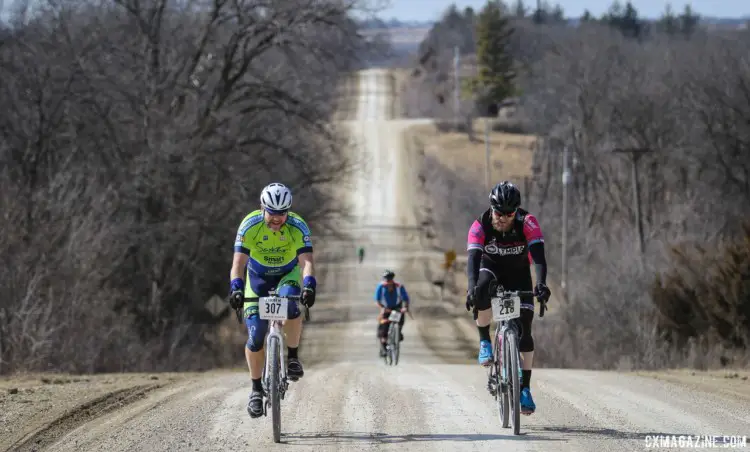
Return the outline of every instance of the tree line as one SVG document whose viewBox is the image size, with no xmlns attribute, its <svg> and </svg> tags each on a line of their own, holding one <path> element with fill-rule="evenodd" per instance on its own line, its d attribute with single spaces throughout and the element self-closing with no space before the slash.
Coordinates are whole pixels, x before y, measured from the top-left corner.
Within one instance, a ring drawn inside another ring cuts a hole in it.
<svg viewBox="0 0 750 452">
<path fill-rule="evenodd" d="M 46 370 L 78 372 L 205 369 L 220 363 L 222 343 L 214 341 L 220 319 L 205 308 L 211 295 L 225 296 L 235 231 L 245 214 L 257 208 L 260 189 L 272 180 L 287 183 L 295 194 L 294 208 L 318 231 L 343 210 L 326 188 L 352 171 L 340 133 L 328 123 L 337 101 L 336 85 L 344 73 L 362 64 L 359 55 L 367 55 L 368 43 L 359 35 L 348 2 L 321 0 L 176 2 L 165 0 L 89 0 L 15 3 L 0 26 L 0 231 L 0 301 L 0 374 L 20 370 Z"/>
<path fill-rule="evenodd" d="M 745 50 L 750 42 L 747 30 L 714 30 L 701 26 L 700 18 L 688 8 L 677 16 L 668 9 L 658 21 L 643 21 L 632 4 L 614 4 L 607 14 L 595 20 L 589 15 L 575 25 L 559 20 L 538 20 L 556 14 L 516 15 L 517 9 L 493 0 L 480 11 L 449 9 L 427 36 L 414 66 L 428 74 L 411 88 L 429 93 L 453 89 L 449 76 L 439 85 L 440 74 L 451 74 L 452 46 L 460 46 L 477 68 L 470 81 L 477 89 L 462 104 L 463 116 L 487 115 L 486 106 L 517 95 L 519 114 L 527 131 L 539 137 L 534 149 L 531 185 L 523 203 L 539 216 L 544 229 L 552 275 L 562 279 L 562 176 L 566 148 L 571 176 L 567 209 L 567 300 L 559 322 L 536 330 L 546 345 L 540 347 L 540 358 L 551 365 L 597 367 L 658 367 L 671 364 L 698 366 L 747 363 L 750 337 L 750 229 L 750 58 Z M 420 111 L 433 111 L 438 118 L 451 113 L 452 104 L 435 101 Z M 478 200 L 464 216 L 471 216 L 485 202 Z"/>
</svg>

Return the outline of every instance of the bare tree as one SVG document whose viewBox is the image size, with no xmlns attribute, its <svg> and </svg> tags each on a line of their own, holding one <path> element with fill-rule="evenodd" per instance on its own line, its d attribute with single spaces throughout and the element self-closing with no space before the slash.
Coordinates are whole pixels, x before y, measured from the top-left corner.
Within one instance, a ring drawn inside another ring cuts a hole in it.
<svg viewBox="0 0 750 452">
<path fill-rule="evenodd" d="M 330 124 L 337 84 L 345 72 L 358 65 L 357 52 L 366 46 L 349 15 L 354 5 L 336 0 L 314 0 L 230 2 L 223 0 L 191 2 L 103 0 L 48 3 L 10 23 L 0 44 L 0 101 L 7 106 L 0 115 L 0 204 L 4 236 L 0 241 L 0 252 L 7 264 L 0 275 L 0 294 L 6 302 L 0 310 L 0 373 L 20 369 L 102 370 L 203 368 L 217 364 L 205 350 L 213 345 L 202 338 L 220 322 L 202 307 L 211 295 L 225 292 L 232 236 L 243 215 L 256 208 L 259 190 L 268 182 L 279 179 L 295 191 L 295 208 L 317 229 L 344 212 L 330 190 L 332 182 L 346 180 L 352 166 L 344 154 L 342 135 Z"/>
</svg>

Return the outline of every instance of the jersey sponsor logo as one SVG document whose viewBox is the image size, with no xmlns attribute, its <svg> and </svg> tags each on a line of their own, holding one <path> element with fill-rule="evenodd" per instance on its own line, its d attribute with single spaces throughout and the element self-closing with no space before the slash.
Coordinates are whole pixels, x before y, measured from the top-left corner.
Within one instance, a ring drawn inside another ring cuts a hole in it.
<svg viewBox="0 0 750 452">
<path fill-rule="evenodd" d="M 241 234 L 237 234 L 235 240 L 236 242 L 241 243 L 243 240 L 243 235 Z"/>
<path fill-rule="evenodd" d="M 269 264 L 272 265 L 281 265 L 283 262 L 283 258 L 281 257 L 267 256 L 263 256 L 264 261 Z"/>
<path fill-rule="evenodd" d="M 489 244 L 484 247 L 484 253 L 502 256 L 511 255 L 519 255 L 523 254 L 526 247 L 525 245 L 509 247 L 499 247 L 494 244 Z"/>
<path fill-rule="evenodd" d="M 263 243 L 259 241 L 255 243 L 256 247 L 255 250 L 262 254 L 275 254 L 284 253 L 285 251 L 285 247 L 277 246 L 279 247 L 271 247 L 267 248 L 263 247 Z"/>
</svg>

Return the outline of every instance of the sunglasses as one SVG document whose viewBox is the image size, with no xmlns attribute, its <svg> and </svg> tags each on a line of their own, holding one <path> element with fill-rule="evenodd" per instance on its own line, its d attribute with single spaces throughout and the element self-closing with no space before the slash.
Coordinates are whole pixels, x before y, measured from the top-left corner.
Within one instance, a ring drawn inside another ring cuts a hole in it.
<svg viewBox="0 0 750 452">
<path fill-rule="evenodd" d="M 497 210 L 493 208 L 492 210 L 495 215 L 502 217 L 512 217 L 516 214 L 516 210 L 509 211 L 505 211 Z"/>
<path fill-rule="evenodd" d="M 282 216 L 287 214 L 288 212 L 288 210 L 278 210 L 267 209 L 266 207 L 265 211 L 269 214 L 273 216 Z"/>
</svg>

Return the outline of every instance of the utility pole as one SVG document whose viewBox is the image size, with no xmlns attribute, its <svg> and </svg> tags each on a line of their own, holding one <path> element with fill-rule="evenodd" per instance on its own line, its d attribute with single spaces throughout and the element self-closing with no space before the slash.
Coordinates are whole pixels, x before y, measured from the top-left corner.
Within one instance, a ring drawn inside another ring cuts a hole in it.
<svg viewBox="0 0 750 452">
<path fill-rule="evenodd" d="M 490 119 L 489 115 L 485 117 L 485 179 L 485 183 L 488 190 L 492 188 L 491 182 L 490 155 Z"/>
<path fill-rule="evenodd" d="M 632 192 L 634 216 L 634 225 L 637 232 L 639 250 L 641 258 L 643 258 L 645 246 L 641 209 L 639 183 L 638 176 L 638 162 L 640 157 L 653 150 L 646 148 L 614 148 L 613 152 L 618 153 L 629 154 L 631 164 Z"/>
<path fill-rule="evenodd" d="M 568 208 L 568 187 L 570 183 L 571 176 L 568 164 L 568 146 L 566 145 L 563 149 L 562 196 L 562 264 L 562 269 L 561 286 L 563 294 L 563 300 L 567 299 L 567 230 Z"/>
<path fill-rule="evenodd" d="M 458 44 L 454 48 L 454 112 L 455 126 L 458 131 L 459 127 L 460 103 L 460 79 L 459 75 L 460 61 L 460 50 Z"/>
</svg>

